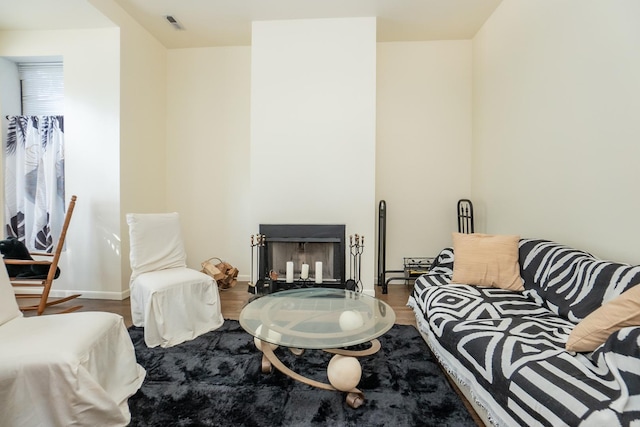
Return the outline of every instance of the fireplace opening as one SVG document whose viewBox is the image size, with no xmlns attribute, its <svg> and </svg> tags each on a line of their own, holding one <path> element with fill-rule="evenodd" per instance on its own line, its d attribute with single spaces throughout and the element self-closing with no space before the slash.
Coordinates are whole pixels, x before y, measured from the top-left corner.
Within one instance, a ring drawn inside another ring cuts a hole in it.
<svg viewBox="0 0 640 427">
<path fill-rule="evenodd" d="M 272 278 L 276 289 L 288 289 L 301 286 L 316 286 L 344 288 L 345 278 L 345 225 L 282 224 L 260 224 L 260 233 L 266 237 L 259 258 L 259 278 L 265 280 Z M 270 271 L 276 274 L 270 278 Z M 287 272 L 288 264 L 291 271 Z"/>
</svg>

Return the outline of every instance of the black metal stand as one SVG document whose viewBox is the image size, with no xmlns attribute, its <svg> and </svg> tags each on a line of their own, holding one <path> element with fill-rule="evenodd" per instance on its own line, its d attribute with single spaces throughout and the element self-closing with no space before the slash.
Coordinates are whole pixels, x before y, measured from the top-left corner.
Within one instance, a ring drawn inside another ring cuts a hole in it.
<svg viewBox="0 0 640 427">
<path fill-rule="evenodd" d="M 433 264 L 434 258 L 432 257 L 403 257 L 404 265 L 404 270 L 394 270 L 394 272 L 402 272 L 404 276 L 390 277 L 386 279 L 383 285 L 383 294 L 388 293 L 388 285 L 391 281 L 402 280 L 407 284 L 412 280 L 414 280 L 423 274 L 427 273 Z"/>
<path fill-rule="evenodd" d="M 387 209 L 386 202 L 382 199 L 379 203 L 378 251 L 378 286 L 382 286 L 382 294 L 388 294 L 388 284 L 393 281 L 403 280 L 407 285 L 411 279 L 412 280 L 429 271 L 434 258 L 426 257 L 420 257 L 404 258 L 404 270 L 386 270 L 386 231 Z M 458 232 L 463 233 L 474 233 L 474 220 L 473 205 L 470 199 L 460 199 L 457 204 L 457 214 Z M 403 274 L 386 278 L 388 273 L 401 273 Z"/>
<path fill-rule="evenodd" d="M 386 270 L 386 229 L 387 209 L 385 200 L 380 200 L 379 205 L 378 249 L 378 286 L 382 286 L 382 294 L 388 294 L 388 285 L 391 281 L 402 280 L 407 284 L 410 280 L 414 279 L 427 272 L 430 268 L 433 262 L 434 258 L 428 257 L 418 257 L 404 258 L 404 270 Z M 468 199 L 460 199 L 457 204 L 457 212 L 458 232 L 463 233 L 474 233 L 474 224 L 473 203 Z M 402 276 L 385 277 L 389 273 L 402 273 Z"/>
<path fill-rule="evenodd" d="M 256 276 L 254 275 L 254 271 L 256 263 L 256 258 L 255 256 L 257 252 L 257 257 L 260 257 L 262 252 L 259 248 L 264 247 L 265 241 L 265 235 L 260 234 L 250 236 L 251 256 L 250 279 L 248 285 L 248 292 L 252 294 L 256 295 L 264 293 L 265 289 L 265 285 L 269 287 L 265 280 L 260 279 L 260 273 Z M 257 277 L 257 281 L 254 282 L 254 278 Z"/>
<path fill-rule="evenodd" d="M 356 233 L 354 242 L 354 236 L 349 236 L 350 241 L 349 245 L 350 253 L 350 277 L 345 284 L 345 289 L 355 291 L 362 292 L 361 271 L 361 260 L 364 247 L 364 236 L 360 236 Z"/>
<path fill-rule="evenodd" d="M 380 286 L 384 283 L 385 272 L 386 254 L 386 203 L 383 199 L 379 202 L 378 237 L 378 246 L 377 279 L 377 285 Z"/>
<path fill-rule="evenodd" d="M 382 294 L 388 294 L 388 283 L 393 280 L 398 280 L 400 279 L 405 280 L 404 276 L 402 277 L 392 277 L 388 279 L 385 277 L 389 273 L 403 273 L 405 270 L 386 270 L 386 224 L 387 212 L 386 201 L 382 200 L 379 202 L 378 243 L 378 267 L 377 276 L 378 280 L 377 285 L 382 287 Z"/>
<path fill-rule="evenodd" d="M 473 205 L 470 199 L 460 199 L 457 204 L 458 231 L 460 233 L 474 233 L 474 222 Z"/>
</svg>

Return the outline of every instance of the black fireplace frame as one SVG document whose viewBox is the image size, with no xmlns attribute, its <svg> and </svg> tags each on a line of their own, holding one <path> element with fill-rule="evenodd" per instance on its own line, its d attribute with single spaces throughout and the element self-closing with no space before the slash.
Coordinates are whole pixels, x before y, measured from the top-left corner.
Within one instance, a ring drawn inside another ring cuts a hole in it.
<svg viewBox="0 0 640 427">
<path fill-rule="evenodd" d="M 264 245 L 259 247 L 258 264 L 258 279 L 263 282 L 271 282 L 271 291 L 306 286 L 345 288 L 346 276 L 346 226 L 342 224 L 259 224 L 259 233 L 264 236 Z M 269 275 L 270 267 L 268 258 L 270 251 L 270 246 L 272 242 L 311 243 L 335 243 L 337 252 L 334 257 L 333 269 L 335 278 L 331 281 L 323 280 L 323 284 L 317 284 L 313 281 L 288 283 L 282 277 L 274 281 L 270 280 Z"/>
</svg>

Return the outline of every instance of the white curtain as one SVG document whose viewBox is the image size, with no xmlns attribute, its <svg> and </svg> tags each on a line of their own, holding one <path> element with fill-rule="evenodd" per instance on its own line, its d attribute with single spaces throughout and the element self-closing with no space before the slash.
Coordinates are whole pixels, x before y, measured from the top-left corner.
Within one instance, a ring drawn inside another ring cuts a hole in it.
<svg viewBox="0 0 640 427">
<path fill-rule="evenodd" d="M 5 237 L 16 237 L 24 242 L 30 251 L 50 252 L 57 241 L 63 224 L 65 211 L 64 194 L 64 123 L 63 116 L 9 116 L 8 136 L 5 151 Z"/>
</svg>

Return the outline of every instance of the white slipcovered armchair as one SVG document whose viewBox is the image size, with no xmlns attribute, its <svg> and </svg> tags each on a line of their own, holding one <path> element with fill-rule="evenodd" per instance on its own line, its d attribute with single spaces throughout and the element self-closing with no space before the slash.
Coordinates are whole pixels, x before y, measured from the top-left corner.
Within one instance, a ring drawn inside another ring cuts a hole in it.
<svg viewBox="0 0 640 427">
<path fill-rule="evenodd" d="M 5 268 L 0 268 L 0 426 L 127 426 L 131 418 L 127 400 L 141 387 L 146 371 L 137 363 L 134 348 L 121 316 L 112 313 L 94 312 L 83 312 L 32 317 L 24 317 L 19 309 Z"/>
<path fill-rule="evenodd" d="M 130 261 L 132 272 L 130 283 L 130 293 L 132 320 L 135 326 L 144 327 L 144 338 L 147 347 L 170 347 L 195 338 L 209 331 L 219 328 L 223 323 L 217 284 L 213 278 L 196 270 L 188 268 L 186 264 L 186 254 L 183 243 L 178 213 L 168 213 L 140 214 L 127 214 L 130 236 Z"/>
</svg>

